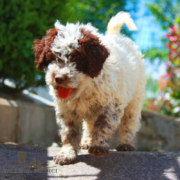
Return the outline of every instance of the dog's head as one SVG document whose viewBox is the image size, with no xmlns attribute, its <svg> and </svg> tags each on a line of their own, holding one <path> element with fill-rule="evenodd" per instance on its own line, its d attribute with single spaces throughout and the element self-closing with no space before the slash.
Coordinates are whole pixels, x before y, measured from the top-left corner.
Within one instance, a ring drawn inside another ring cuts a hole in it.
<svg viewBox="0 0 180 180">
<path fill-rule="evenodd" d="M 52 85 L 54 88 L 58 90 L 58 93 L 61 98 L 65 98 L 72 94 L 76 93 L 81 86 L 81 93 L 83 89 L 82 84 L 87 84 L 90 79 L 97 77 L 100 73 L 103 67 L 105 61 L 109 55 L 108 49 L 103 45 L 100 39 L 100 35 L 96 32 L 97 30 L 89 24 L 85 25 L 75 24 L 69 24 L 69 23 L 65 26 L 61 25 L 58 21 L 55 24 L 55 29 L 51 29 L 47 31 L 45 36 L 40 40 L 35 40 L 34 43 L 33 48 L 35 52 L 35 61 L 37 64 L 37 70 L 45 69 L 46 73 L 46 81 L 48 85 Z"/>
</svg>

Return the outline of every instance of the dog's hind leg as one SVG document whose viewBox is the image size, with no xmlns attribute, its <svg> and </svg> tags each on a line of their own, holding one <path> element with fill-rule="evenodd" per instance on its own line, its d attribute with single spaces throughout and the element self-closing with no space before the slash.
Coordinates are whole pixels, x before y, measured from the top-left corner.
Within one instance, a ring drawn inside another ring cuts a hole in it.
<svg viewBox="0 0 180 180">
<path fill-rule="evenodd" d="M 124 110 L 124 115 L 121 120 L 120 129 L 120 142 L 116 148 L 117 151 L 131 151 L 135 150 L 135 138 L 136 134 L 140 127 L 140 123 L 142 106 L 143 102 L 144 94 L 144 86 L 143 82 L 139 84 L 141 85 L 140 86 L 133 99 Z"/>
</svg>

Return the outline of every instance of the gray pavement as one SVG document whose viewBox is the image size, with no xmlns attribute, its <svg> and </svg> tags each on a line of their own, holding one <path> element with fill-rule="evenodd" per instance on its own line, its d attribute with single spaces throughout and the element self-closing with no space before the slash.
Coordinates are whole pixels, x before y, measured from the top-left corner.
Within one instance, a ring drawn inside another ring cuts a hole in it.
<svg viewBox="0 0 180 180">
<path fill-rule="evenodd" d="M 61 166 L 57 165 L 53 162 L 53 155 L 59 151 L 60 147 L 50 147 L 48 148 L 44 147 L 12 145 L 0 145 L 0 180 L 15 180 L 13 179 L 22 180 L 57 180 L 61 179 L 80 180 L 148 180 L 180 180 L 180 152 L 169 152 L 165 153 L 161 152 L 121 152 L 111 151 L 109 155 L 105 157 L 101 158 L 94 157 L 90 155 L 85 150 L 81 151 L 74 164 L 70 165 Z"/>
</svg>

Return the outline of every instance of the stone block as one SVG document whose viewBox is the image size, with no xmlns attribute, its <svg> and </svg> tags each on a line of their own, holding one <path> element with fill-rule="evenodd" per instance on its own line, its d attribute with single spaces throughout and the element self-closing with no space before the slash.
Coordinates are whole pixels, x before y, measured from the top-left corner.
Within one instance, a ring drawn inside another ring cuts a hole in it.
<svg viewBox="0 0 180 180">
<path fill-rule="evenodd" d="M 17 121 L 19 114 L 19 108 L 17 102 L 12 100 L 8 100 L 6 99 L 0 98 L 0 142 L 5 142 L 9 141 L 16 142 L 17 140 L 16 133 L 17 135 Z"/>
<path fill-rule="evenodd" d="M 50 145 L 54 142 L 57 137 L 58 133 L 58 129 L 55 118 L 55 113 L 54 108 L 46 106 L 41 105 L 37 105 L 33 103 L 26 102 L 20 101 L 16 101 L 8 100 L 0 98 L 0 141 L 1 143 L 5 142 L 10 141 L 22 144 L 22 143 L 27 144 L 37 144 L 49 146 Z"/>
</svg>

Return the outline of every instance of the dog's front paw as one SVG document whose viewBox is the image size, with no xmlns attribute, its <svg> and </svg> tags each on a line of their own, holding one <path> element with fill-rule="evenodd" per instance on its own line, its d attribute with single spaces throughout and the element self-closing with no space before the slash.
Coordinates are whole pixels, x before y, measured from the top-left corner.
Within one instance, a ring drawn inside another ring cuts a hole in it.
<svg viewBox="0 0 180 180">
<path fill-rule="evenodd" d="M 53 158 L 55 163 L 61 165 L 66 165 L 74 163 L 76 156 L 69 156 L 62 152 L 60 152 L 60 153 L 54 156 L 54 158 Z"/>
<path fill-rule="evenodd" d="M 103 157 L 108 155 L 109 153 L 109 149 L 104 147 L 98 146 L 93 146 L 89 148 L 89 153 L 92 155 L 99 157 Z"/>
<path fill-rule="evenodd" d="M 134 151 L 135 149 L 135 147 L 129 144 L 121 144 L 117 146 L 116 149 L 118 151 Z"/>
</svg>

